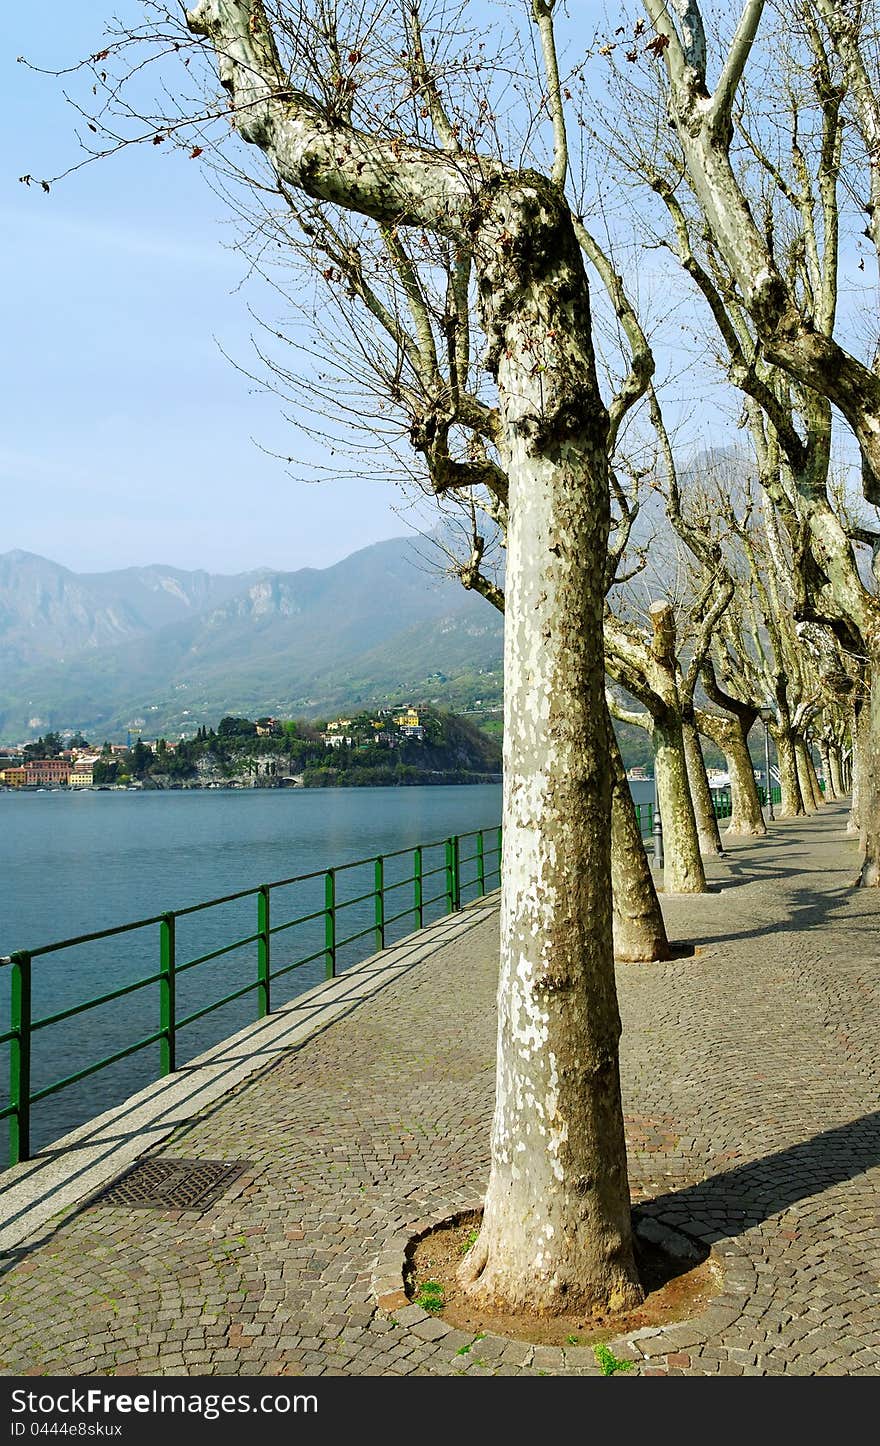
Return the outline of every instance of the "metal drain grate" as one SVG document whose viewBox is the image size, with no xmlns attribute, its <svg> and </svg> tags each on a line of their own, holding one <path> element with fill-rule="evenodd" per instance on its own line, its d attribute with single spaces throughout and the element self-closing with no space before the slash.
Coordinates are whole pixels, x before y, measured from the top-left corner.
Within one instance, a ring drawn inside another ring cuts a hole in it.
<svg viewBox="0 0 880 1446">
<path fill-rule="evenodd" d="M 192 1210 L 201 1209 L 213 1203 L 248 1166 L 250 1162 L 170 1158 L 151 1158 L 139 1162 L 93 1199 L 92 1205 L 123 1205 L 127 1207 Z"/>
</svg>

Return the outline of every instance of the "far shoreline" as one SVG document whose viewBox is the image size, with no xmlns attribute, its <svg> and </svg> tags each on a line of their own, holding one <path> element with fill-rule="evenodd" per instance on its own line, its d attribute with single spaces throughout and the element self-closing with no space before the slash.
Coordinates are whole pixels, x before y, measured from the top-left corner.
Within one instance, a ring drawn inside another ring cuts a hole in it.
<svg viewBox="0 0 880 1446">
<path fill-rule="evenodd" d="M 309 792 L 352 789 L 387 788 L 499 785 L 504 781 L 501 773 L 473 776 L 451 777 L 426 776 L 406 779 L 356 782 L 265 783 L 251 784 L 235 783 L 211 783 L 132 785 L 110 785 L 63 787 L 0 787 L 0 795 L 25 796 L 32 797 L 43 794 L 75 795 L 101 793 L 171 794 L 213 792 L 257 793 L 278 792 Z"/>
</svg>

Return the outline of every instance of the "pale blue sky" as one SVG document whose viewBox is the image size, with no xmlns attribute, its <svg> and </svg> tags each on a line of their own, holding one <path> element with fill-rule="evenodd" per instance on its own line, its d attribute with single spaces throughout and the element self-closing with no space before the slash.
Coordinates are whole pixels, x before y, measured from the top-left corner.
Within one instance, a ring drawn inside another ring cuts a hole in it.
<svg viewBox="0 0 880 1446">
<path fill-rule="evenodd" d="M 138 147 L 79 171 L 46 193 L 19 183 L 19 175 L 54 176 L 78 158 L 75 114 L 62 97 L 62 82 L 15 63 L 20 53 L 46 67 L 61 66 L 99 49 L 105 19 L 143 14 L 135 0 L 50 0 L 45 6 L 13 6 L 4 16 L 3 92 L 12 122 L 0 136 L 0 257 L 2 261 L 3 356 L 0 365 L 0 552 L 16 547 L 39 553 L 80 572 L 157 562 L 230 573 L 263 565 L 280 568 L 327 565 L 362 545 L 407 531 L 400 492 L 371 469 L 362 481 L 295 482 L 253 443 L 307 457 L 313 446 L 304 436 L 293 440 L 272 399 L 253 395 L 218 347 L 247 363 L 251 325 L 245 302 L 259 300 L 254 289 L 236 294 L 244 262 L 222 244 L 230 239 L 222 206 L 206 185 L 198 164 L 169 149 Z"/>
</svg>

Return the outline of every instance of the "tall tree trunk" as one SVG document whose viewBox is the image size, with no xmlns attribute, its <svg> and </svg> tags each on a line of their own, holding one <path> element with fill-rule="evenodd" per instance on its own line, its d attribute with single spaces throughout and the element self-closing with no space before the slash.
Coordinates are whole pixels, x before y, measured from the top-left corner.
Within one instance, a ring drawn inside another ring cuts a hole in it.
<svg viewBox="0 0 880 1446">
<path fill-rule="evenodd" d="M 695 714 L 699 728 L 723 752 L 731 782 L 731 816 L 725 831 L 726 836 L 760 837 L 766 835 L 767 829 L 754 776 L 754 770 L 747 742 L 746 720 L 739 714 L 723 716 L 701 709 Z M 749 714 L 753 722 L 754 711 Z"/>
<path fill-rule="evenodd" d="M 664 893 L 697 893 L 706 891 L 706 879 L 701 856 L 695 816 L 689 787 L 681 720 L 668 709 L 662 719 L 655 719 L 652 734 L 658 807 L 661 819 L 664 860 Z"/>
<path fill-rule="evenodd" d="M 866 724 L 867 708 L 865 701 L 856 698 L 853 705 L 851 729 L 852 742 L 850 760 L 850 810 L 847 826 L 847 834 L 861 835 L 862 792 L 864 747 L 863 730 Z"/>
<path fill-rule="evenodd" d="M 804 810 L 808 814 L 816 811 L 818 806 L 816 802 L 811 775 L 812 767 L 805 741 L 799 736 L 794 737 L 794 747 L 797 773 Z"/>
<path fill-rule="evenodd" d="M 620 962 L 646 962 L 671 958 L 665 925 L 618 743 L 609 719 L 609 746 L 612 787 L 611 816 L 611 860 L 614 956 Z"/>
<path fill-rule="evenodd" d="M 828 759 L 826 769 L 826 785 L 830 784 L 831 796 L 838 799 L 843 798 L 847 790 L 845 785 L 840 748 L 835 744 L 829 744 L 828 749 Z"/>
<path fill-rule="evenodd" d="M 610 827 L 611 801 L 603 651 L 604 560 L 609 522 L 605 418 L 595 381 L 585 280 L 564 202 L 552 192 L 541 193 L 542 210 L 510 188 L 502 196 L 506 231 L 516 239 L 483 264 L 502 273 L 519 256 L 521 271 L 486 300 L 490 332 L 504 326 L 498 380 L 510 488 L 506 572 L 503 852 L 496 1103 L 492 1131 L 491 1166 L 480 1237 L 464 1265 L 463 1278 L 478 1298 L 545 1313 L 603 1305 L 612 1311 L 642 1299 L 634 1258 L 618 1061 L 619 1021 L 613 967 Z M 551 368 L 534 364 L 547 335 L 567 337 Z"/>
<path fill-rule="evenodd" d="M 780 778 L 780 787 L 781 799 L 776 811 L 779 818 L 801 816 L 806 812 L 799 782 L 794 740 L 789 728 L 777 724 L 771 726 L 771 731 L 776 747 Z"/>
<path fill-rule="evenodd" d="M 861 706 L 858 730 L 858 769 L 860 786 L 859 803 L 859 833 L 862 861 L 857 880 L 860 885 L 868 887 L 880 887 L 880 647 L 871 660 L 869 700 Z"/>
<path fill-rule="evenodd" d="M 694 723 L 685 717 L 683 721 L 683 736 L 689 784 L 693 803 L 701 853 L 703 857 L 717 856 L 723 853 L 721 838 L 698 732 Z"/>
<path fill-rule="evenodd" d="M 747 743 L 737 720 L 733 720 L 733 726 L 724 752 L 731 781 L 732 814 L 725 831 L 725 835 L 760 837 L 766 835 L 767 829 L 754 774 L 754 767 Z"/>
<path fill-rule="evenodd" d="M 832 744 L 820 739 L 819 748 L 825 787 L 824 796 L 825 800 L 836 800 L 840 795 L 840 790 L 836 788 L 831 763 Z"/>
<path fill-rule="evenodd" d="M 812 744 L 804 740 L 804 749 L 805 767 L 815 806 L 819 808 L 825 803 L 825 796 L 820 785 Z"/>
<path fill-rule="evenodd" d="M 611 805 L 602 644 L 603 577 L 586 562 L 602 550 L 607 509 L 602 430 L 593 447 L 565 445 L 555 456 L 536 454 L 518 437 L 512 447 L 506 577 L 503 849 L 497 1079 L 491 1167 L 481 1232 L 462 1273 L 481 1298 L 550 1313 L 602 1302 L 613 1310 L 641 1297 L 633 1255 L 617 1051 L 620 1028 L 613 974 L 609 835 Z M 529 390 L 527 376 L 521 376 L 518 391 Z"/>
</svg>

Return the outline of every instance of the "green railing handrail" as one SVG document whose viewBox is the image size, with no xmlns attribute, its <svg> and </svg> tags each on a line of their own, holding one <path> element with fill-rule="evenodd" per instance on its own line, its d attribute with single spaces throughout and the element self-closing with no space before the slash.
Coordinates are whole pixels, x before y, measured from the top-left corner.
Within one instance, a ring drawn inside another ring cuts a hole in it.
<svg viewBox="0 0 880 1446">
<path fill-rule="evenodd" d="M 336 976 L 339 950 L 370 936 L 377 952 L 385 947 L 388 927 L 411 916 L 417 930 L 424 927 L 426 907 L 442 903 L 447 914 L 460 910 L 463 890 L 476 889 L 475 897 L 484 897 L 500 878 L 501 827 L 490 827 L 264 884 L 189 906 L 0 957 L 0 966 L 10 966 L 10 1029 L 0 1036 L 0 1045 L 9 1044 L 10 1102 L 0 1110 L 0 1120 L 9 1119 L 9 1158 L 13 1165 L 30 1158 L 30 1113 L 32 1104 L 153 1044 L 159 1044 L 159 1078 L 175 1072 L 179 1030 L 246 994 L 257 992 L 257 1019 L 270 1014 L 272 982 L 306 965 L 323 959 L 327 980 Z M 31 996 L 33 960 L 49 954 L 159 925 L 159 971 L 39 1019 L 33 1019 Z M 107 1057 L 34 1091 L 31 1079 L 31 1045 L 33 1033 L 152 985 L 159 985 L 158 1030 Z M 183 1017 L 178 1014 L 176 985 L 179 974 L 251 944 L 257 945 L 256 978 Z M 249 898 L 257 898 L 256 931 L 185 961 L 177 959 L 177 921 L 208 909 Z M 274 891 L 323 878 L 324 906 L 276 925 L 271 922 L 271 898 Z M 324 945 L 303 957 L 273 968 L 272 940 L 275 935 L 323 918 Z M 373 866 L 372 889 L 348 899 L 338 897 L 337 878 L 347 870 Z M 373 921 L 366 927 L 340 938 L 338 924 L 341 911 L 373 900 Z M 387 879 L 387 862 L 412 855 L 412 872 L 401 879 Z M 388 895 L 408 886 L 412 888 L 411 902 L 389 914 L 386 907 Z M 425 851 L 443 849 L 442 863 L 436 868 L 424 869 Z M 425 881 L 443 875 L 439 893 L 425 894 Z M 474 878 L 462 879 L 462 868 L 474 863 Z M 477 840 L 473 853 L 461 852 L 470 840 Z"/>
</svg>

